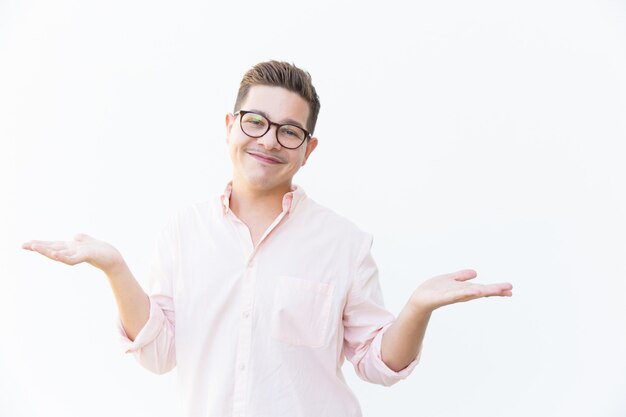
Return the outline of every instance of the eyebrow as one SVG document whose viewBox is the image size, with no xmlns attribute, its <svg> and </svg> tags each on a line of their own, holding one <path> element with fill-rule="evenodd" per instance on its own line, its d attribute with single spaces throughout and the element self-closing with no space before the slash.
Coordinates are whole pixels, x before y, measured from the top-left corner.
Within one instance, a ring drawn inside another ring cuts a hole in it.
<svg viewBox="0 0 626 417">
<path fill-rule="evenodd" d="M 287 124 L 294 125 L 303 129 L 305 129 L 301 123 L 292 119 L 286 118 L 288 119 L 284 119 L 278 124 Z M 260 114 L 269 120 L 270 119 L 269 115 L 265 112 L 261 110 L 255 109 L 250 109 L 249 111 Z"/>
</svg>

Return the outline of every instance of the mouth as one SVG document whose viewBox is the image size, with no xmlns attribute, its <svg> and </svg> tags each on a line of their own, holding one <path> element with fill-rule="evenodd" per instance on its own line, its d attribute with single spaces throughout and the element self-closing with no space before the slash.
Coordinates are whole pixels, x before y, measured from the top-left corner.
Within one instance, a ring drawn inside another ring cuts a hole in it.
<svg viewBox="0 0 626 417">
<path fill-rule="evenodd" d="M 246 150 L 246 153 L 256 159 L 262 162 L 269 164 L 282 164 L 283 162 L 281 159 L 275 156 L 260 152 L 251 150 Z"/>
</svg>

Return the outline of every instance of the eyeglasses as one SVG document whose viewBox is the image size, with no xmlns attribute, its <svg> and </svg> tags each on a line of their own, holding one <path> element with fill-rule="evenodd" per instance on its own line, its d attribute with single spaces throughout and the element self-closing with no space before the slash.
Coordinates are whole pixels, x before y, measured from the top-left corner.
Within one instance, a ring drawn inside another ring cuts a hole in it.
<svg viewBox="0 0 626 417">
<path fill-rule="evenodd" d="M 249 111 L 241 110 L 233 114 L 235 116 L 240 115 L 240 125 L 243 132 L 247 135 L 253 138 L 259 138 L 265 135 L 270 129 L 272 125 L 276 126 L 276 139 L 281 146 L 288 149 L 296 149 L 300 147 L 305 140 L 312 136 L 309 132 L 301 127 L 290 124 L 280 124 L 269 121 L 265 116 Z"/>
</svg>

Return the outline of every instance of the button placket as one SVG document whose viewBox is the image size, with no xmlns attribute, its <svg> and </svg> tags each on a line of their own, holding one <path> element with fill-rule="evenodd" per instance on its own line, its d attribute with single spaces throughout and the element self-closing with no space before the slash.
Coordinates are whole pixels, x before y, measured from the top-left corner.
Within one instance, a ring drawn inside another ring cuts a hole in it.
<svg viewBox="0 0 626 417">
<path fill-rule="evenodd" d="M 256 280 L 256 256 L 260 246 L 278 225 L 282 223 L 289 211 L 283 211 L 268 228 L 259 241 L 256 246 L 253 245 L 249 229 L 242 221 L 232 214 L 239 224 L 237 229 L 244 252 L 247 256 L 247 260 L 245 264 L 244 275 L 242 285 L 241 309 L 242 319 L 239 326 L 239 340 L 237 348 L 236 361 L 236 367 L 233 400 L 233 417 L 241 417 L 245 416 L 246 408 L 246 394 L 248 391 L 248 381 L 249 359 L 251 352 L 252 324 L 251 318 L 254 299 L 254 291 Z"/>
<path fill-rule="evenodd" d="M 254 287 L 256 279 L 256 268 L 252 257 L 244 270 L 244 275 L 242 285 L 241 312 L 241 318 L 239 328 L 239 334 L 236 358 L 236 369 L 233 400 L 233 417 L 243 417 L 245 414 L 247 397 L 246 399 L 248 377 L 249 361 L 251 350 L 252 326 L 252 320 L 249 320 L 253 306 L 254 300 Z"/>
</svg>

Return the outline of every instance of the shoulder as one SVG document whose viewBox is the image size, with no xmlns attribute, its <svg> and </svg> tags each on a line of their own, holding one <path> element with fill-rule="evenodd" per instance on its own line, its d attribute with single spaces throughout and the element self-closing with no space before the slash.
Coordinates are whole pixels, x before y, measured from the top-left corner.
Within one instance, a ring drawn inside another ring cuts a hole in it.
<svg viewBox="0 0 626 417">
<path fill-rule="evenodd" d="M 371 244 L 372 236 L 367 232 L 363 230 L 352 221 L 346 217 L 323 205 L 318 203 L 312 199 L 307 197 L 302 203 L 300 209 L 299 217 L 302 222 L 307 222 L 311 227 L 316 228 L 321 232 L 335 238 L 349 241 L 355 244 Z"/>
<path fill-rule="evenodd" d="M 208 225 L 211 221 L 218 213 L 218 199 L 212 200 L 205 200 L 182 206 L 174 210 L 172 214 L 166 220 L 162 228 L 164 232 L 173 235 L 180 234 L 187 230 L 193 230 L 202 225 Z"/>
</svg>

